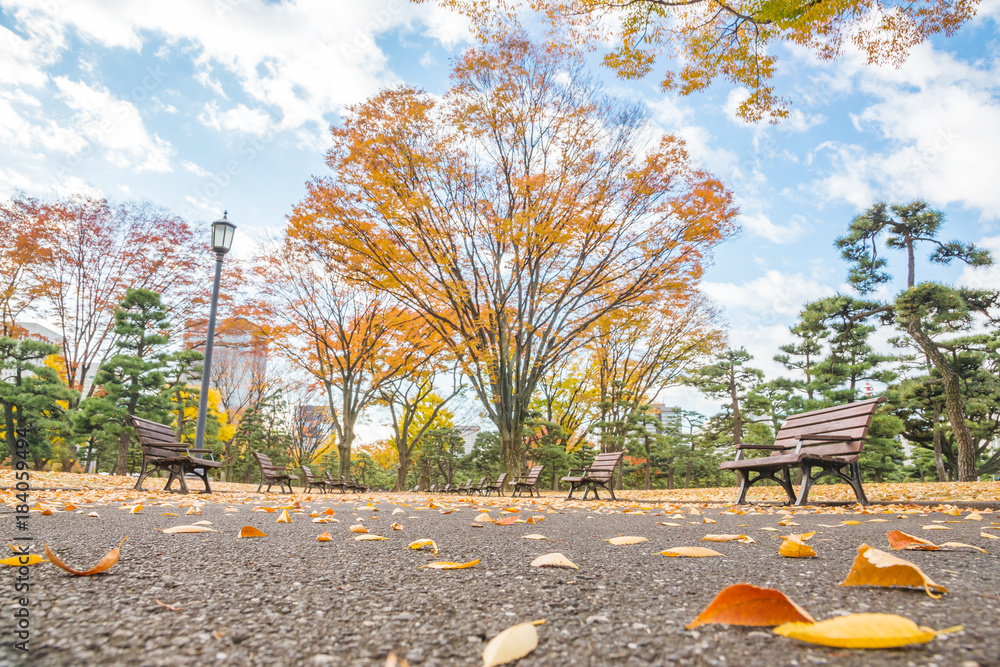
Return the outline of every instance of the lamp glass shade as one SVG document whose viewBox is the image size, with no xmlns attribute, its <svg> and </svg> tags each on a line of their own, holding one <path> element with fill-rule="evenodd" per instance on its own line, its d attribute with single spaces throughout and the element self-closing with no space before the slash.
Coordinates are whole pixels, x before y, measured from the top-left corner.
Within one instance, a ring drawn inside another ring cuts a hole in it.
<svg viewBox="0 0 1000 667">
<path fill-rule="evenodd" d="M 231 248 L 236 226 L 229 221 L 225 215 L 223 218 L 212 223 L 212 246 L 214 251 L 218 253 L 227 253 Z"/>
</svg>

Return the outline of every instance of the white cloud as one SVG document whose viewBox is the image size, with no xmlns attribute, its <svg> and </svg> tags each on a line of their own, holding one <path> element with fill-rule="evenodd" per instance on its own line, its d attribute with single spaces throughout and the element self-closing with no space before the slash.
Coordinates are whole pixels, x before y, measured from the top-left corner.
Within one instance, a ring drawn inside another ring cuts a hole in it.
<svg viewBox="0 0 1000 667">
<path fill-rule="evenodd" d="M 88 143 L 102 148 L 108 160 L 120 168 L 133 168 L 137 171 L 167 172 L 172 170 L 170 161 L 175 152 L 168 142 L 148 132 L 138 111 L 132 103 L 114 97 L 106 88 L 89 86 L 85 83 L 73 81 L 65 77 L 57 77 L 53 80 L 60 92 L 59 96 L 75 113 L 76 128 Z"/>
<path fill-rule="evenodd" d="M 777 244 L 791 243 L 801 237 L 806 228 L 805 219 L 797 215 L 793 216 L 787 225 L 774 224 L 766 214 L 742 214 L 739 220 L 743 228 L 758 236 Z"/>
<path fill-rule="evenodd" d="M 197 117 L 205 125 L 219 131 L 238 132 L 260 136 L 268 132 L 271 121 L 270 116 L 261 109 L 252 109 L 243 104 L 239 104 L 234 107 L 223 112 L 220 111 L 217 103 L 213 101 L 205 105 L 205 111 Z"/>
<path fill-rule="evenodd" d="M 991 252 L 994 262 L 993 266 L 983 267 L 965 267 L 956 282 L 957 285 L 974 289 L 995 290 L 1000 289 L 1000 236 L 995 236 L 982 239 L 976 244 Z"/>
<path fill-rule="evenodd" d="M 199 165 L 189 160 L 181 160 L 180 164 L 183 169 L 201 178 L 207 178 L 212 176 L 211 172 L 205 169 Z"/>
</svg>

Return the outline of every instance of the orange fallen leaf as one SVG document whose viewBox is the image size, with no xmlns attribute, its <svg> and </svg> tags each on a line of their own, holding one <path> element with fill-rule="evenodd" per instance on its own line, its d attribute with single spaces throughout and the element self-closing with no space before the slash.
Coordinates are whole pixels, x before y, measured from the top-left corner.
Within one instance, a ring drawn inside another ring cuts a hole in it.
<svg viewBox="0 0 1000 667">
<path fill-rule="evenodd" d="M 707 517 L 703 517 L 703 523 L 706 524 L 713 524 L 717 523 L 717 521 L 709 518 Z"/>
<path fill-rule="evenodd" d="M 329 532 L 325 532 L 316 537 L 317 541 L 325 542 L 332 541 L 332 537 Z"/>
<path fill-rule="evenodd" d="M 266 537 L 267 535 L 258 529 L 252 526 L 244 526 L 239 532 L 238 539 L 258 537 Z"/>
<path fill-rule="evenodd" d="M 276 521 L 276 523 L 290 523 L 290 518 L 287 509 L 283 509 L 281 514 Z"/>
<path fill-rule="evenodd" d="M 40 514 L 44 516 L 49 516 L 53 515 L 53 513 L 51 509 L 46 509 L 40 510 Z"/>
<path fill-rule="evenodd" d="M 328 516 L 333 516 L 336 512 L 331 508 L 327 508 L 321 513 Z"/>
<path fill-rule="evenodd" d="M 354 525 L 350 526 L 349 530 L 353 533 L 361 534 L 368 533 L 368 531 L 364 526 L 359 524 Z"/>
<path fill-rule="evenodd" d="M 509 526 L 517 522 L 516 517 L 510 516 L 495 521 L 493 522 L 497 525 Z"/>
<path fill-rule="evenodd" d="M 180 516 L 176 513 L 161 513 L 161 516 Z"/>
<path fill-rule="evenodd" d="M 923 587 L 929 596 L 936 599 L 942 596 L 933 594 L 932 589 L 945 593 L 947 588 L 937 584 L 929 578 L 914 564 L 877 549 L 872 548 L 863 543 L 859 548 L 858 553 L 851 570 L 840 586 L 904 586 Z"/>
<path fill-rule="evenodd" d="M 393 522 L 395 523 L 391 524 L 391 528 L 394 530 L 402 530 L 403 526 L 397 522 Z"/>
<path fill-rule="evenodd" d="M 143 509 L 143 505 L 142 504 L 138 504 L 131 508 L 130 512 L 131 514 L 135 514 L 139 513 Z"/>
<path fill-rule="evenodd" d="M 471 568 L 479 563 L 481 559 L 477 559 L 466 563 L 461 563 L 444 561 L 434 562 L 421 566 L 418 569 L 428 568 L 446 570 Z"/>
<path fill-rule="evenodd" d="M 686 557 L 700 557 L 723 556 L 723 554 L 710 549 L 699 547 L 685 547 L 681 546 L 668 549 L 660 552 L 661 555 L 673 557 L 683 556 Z"/>
<path fill-rule="evenodd" d="M 786 539 L 782 543 L 779 549 L 780 556 L 794 558 L 800 558 L 815 557 L 816 553 L 814 549 L 808 545 L 804 544 L 803 541 Z"/>
<path fill-rule="evenodd" d="M 107 570 L 114 566 L 119 560 L 121 547 L 128 536 L 121 540 L 118 546 L 107 553 L 95 566 L 88 570 L 80 571 L 69 567 L 58 558 L 51 550 L 46 543 L 44 546 L 46 555 L 53 564 L 71 574 L 79 576 L 90 576 Z"/>
<path fill-rule="evenodd" d="M 802 608 L 780 591 L 741 583 L 724 588 L 694 621 L 685 627 L 691 629 L 707 623 L 716 623 L 747 626 L 773 626 L 792 622 L 815 623 L 814 619 Z"/>
<path fill-rule="evenodd" d="M 69 504 L 66 504 L 63 510 L 68 512 L 71 511 L 78 509 L 76 505 Z"/>
</svg>

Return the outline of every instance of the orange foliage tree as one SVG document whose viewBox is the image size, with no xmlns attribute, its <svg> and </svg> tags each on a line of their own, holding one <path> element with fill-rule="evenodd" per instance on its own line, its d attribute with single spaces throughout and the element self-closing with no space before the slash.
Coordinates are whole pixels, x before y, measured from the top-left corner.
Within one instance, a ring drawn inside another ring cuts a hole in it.
<svg viewBox="0 0 1000 667">
<path fill-rule="evenodd" d="M 42 223 L 40 212 L 43 204 L 37 199 L 19 195 L 12 199 L 0 202 L 0 336 L 15 337 L 15 324 L 20 317 L 45 295 L 48 285 L 38 271 L 38 267 L 50 260 L 52 236 L 50 227 Z"/>
<path fill-rule="evenodd" d="M 84 387 L 89 371 L 99 366 L 115 343 L 113 314 L 128 288 L 149 290 L 162 295 L 165 305 L 188 304 L 192 293 L 207 290 L 208 280 L 198 273 L 199 259 L 208 256 L 208 248 L 197 250 L 189 225 L 183 220 L 146 202 L 128 202 L 113 204 L 103 199 L 73 197 L 33 205 L 34 224 L 49 228 L 51 236 L 44 261 L 35 264 L 39 279 L 45 286 L 44 301 L 40 307 L 56 320 L 61 337 L 62 355 L 69 386 L 89 396 L 95 387 Z"/>
<path fill-rule="evenodd" d="M 653 70 L 660 55 L 673 56 L 680 67 L 666 70 L 660 88 L 687 94 L 707 88 L 719 76 L 745 88 L 748 93 L 737 113 L 752 123 L 767 117 L 774 120 L 788 115 L 787 102 L 775 93 L 772 83 L 779 43 L 805 47 L 824 60 L 839 58 L 848 42 L 864 53 L 868 64 L 900 64 L 915 45 L 940 32 L 949 36 L 974 16 L 980 0 L 812 0 L 792 3 L 787 0 L 542 0 L 436 0 L 440 4 L 465 14 L 484 39 L 491 39 L 517 24 L 519 14 L 527 9 L 544 14 L 552 26 L 549 37 L 556 45 L 581 44 L 593 48 L 615 45 L 604 58 L 604 64 L 624 79 L 641 78 Z"/>
<path fill-rule="evenodd" d="M 539 48 L 517 37 L 501 44 L 467 52 L 452 74 L 453 86 L 441 99 L 404 87 L 384 91 L 352 109 L 344 124 L 333 128 L 334 145 L 326 158 L 334 176 L 314 180 L 290 220 L 290 235 L 304 240 L 338 264 L 350 282 L 391 296 L 420 315 L 447 345 L 500 434 L 502 463 L 508 472 L 518 472 L 521 438 L 532 395 L 542 375 L 561 358 L 581 348 L 600 317 L 687 287 L 701 276 L 703 253 L 730 234 L 735 211 L 728 191 L 709 174 L 691 168 L 682 141 L 670 136 L 656 137 L 642 108 L 605 96 L 577 56 Z"/>
<path fill-rule="evenodd" d="M 260 294 L 264 299 L 262 315 L 269 321 L 263 328 L 276 346 L 290 361 L 309 375 L 324 391 L 336 433 L 341 475 L 350 476 L 351 448 L 355 438 L 355 426 L 363 411 L 377 401 L 387 384 L 407 373 L 420 354 L 412 336 L 405 333 L 413 330 L 413 316 L 385 304 L 385 299 L 347 285 L 335 270 L 310 248 L 293 238 L 286 238 L 276 249 L 261 256 L 255 269 L 260 285 Z"/>
</svg>

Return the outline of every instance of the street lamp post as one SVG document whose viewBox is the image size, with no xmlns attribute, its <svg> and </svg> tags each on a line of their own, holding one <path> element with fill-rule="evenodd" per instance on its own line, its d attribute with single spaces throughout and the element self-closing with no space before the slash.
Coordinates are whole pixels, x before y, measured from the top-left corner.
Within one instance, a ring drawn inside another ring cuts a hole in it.
<svg viewBox="0 0 1000 667">
<path fill-rule="evenodd" d="M 227 210 L 222 219 L 212 222 L 212 247 L 216 254 L 216 267 L 207 334 L 197 422 L 195 449 L 204 449 L 210 381 L 210 376 L 217 308 L 220 286 L 223 258 L 231 247 L 236 226 L 227 220 Z"/>
</svg>

